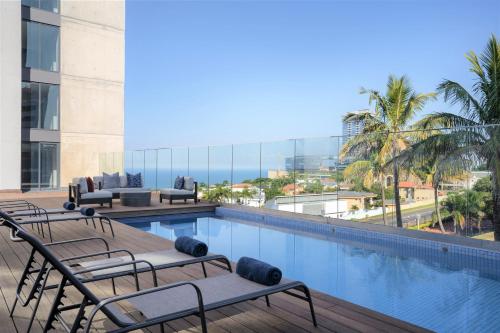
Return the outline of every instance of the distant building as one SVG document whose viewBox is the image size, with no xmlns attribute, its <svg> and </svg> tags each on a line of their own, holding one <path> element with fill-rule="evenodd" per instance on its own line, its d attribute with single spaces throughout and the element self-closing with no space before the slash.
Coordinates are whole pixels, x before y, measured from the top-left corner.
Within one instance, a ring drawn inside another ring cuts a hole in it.
<svg viewBox="0 0 500 333">
<path fill-rule="evenodd" d="M 269 169 L 267 175 L 268 178 L 273 179 L 279 178 L 288 177 L 289 174 L 288 171 L 284 170 L 276 169 Z"/>
<path fill-rule="evenodd" d="M 342 135 L 343 137 L 342 142 L 345 143 L 350 139 L 355 136 L 362 133 L 362 132 L 364 128 L 364 121 L 354 120 L 347 121 L 343 120 Z M 354 112 L 350 112 L 353 113 L 358 114 L 362 113 L 369 112 L 368 108 L 363 110 L 356 111 Z"/>
<path fill-rule="evenodd" d="M 361 209 L 365 209 L 369 207 L 376 195 L 368 192 L 343 191 L 319 194 L 306 194 L 291 196 L 278 196 L 266 202 L 265 207 L 285 211 L 300 213 L 333 217 L 341 217 L 354 208 Z"/>
</svg>

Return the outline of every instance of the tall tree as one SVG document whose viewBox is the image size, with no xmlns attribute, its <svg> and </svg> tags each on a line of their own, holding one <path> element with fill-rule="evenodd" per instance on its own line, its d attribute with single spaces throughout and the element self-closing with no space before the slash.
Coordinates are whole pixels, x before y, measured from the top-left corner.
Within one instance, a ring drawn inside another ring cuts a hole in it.
<svg viewBox="0 0 500 333">
<path fill-rule="evenodd" d="M 464 154 L 460 154 L 462 143 L 454 140 L 450 140 L 451 138 L 443 135 L 443 132 L 439 130 L 423 131 L 418 130 L 418 121 L 415 126 L 417 129 L 413 136 L 417 140 L 411 146 L 399 154 L 396 159 L 401 167 L 411 172 L 421 170 L 425 170 L 434 192 L 434 203 L 435 213 L 441 230 L 444 234 L 445 230 L 442 223 L 438 193 L 439 186 L 443 181 L 462 176 L 470 169 L 471 165 L 468 158 Z"/>
<path fill-rule="evenodd" d="M 428 129 L 439 127 L 450 128 L 444 135 L 448 136 L 450 141 L 462 142 L 460 150 L 450 153 L 467 155 L 470 161 L 481 163 L 485 162 L 487 167 L 491 172 L 493 188 L 493 216 L 494 236 L 496 241 L 500 241 L 500 127 L 494 124 L 500 124 L 500 44 L 494 35 L 492 35 L 483 53 L 478 56 L 472 51 L 465 55 L 470 64 L 470 71 L 475 75 L 475 81 L 471 93 L 456 81 L 444 80 L 438 87 L 438 92 L 443 95 L 445 101 L 460 106 L 460 114 L 441 112 L 431 114 L 423 118 L 418 124 L 420 128 Z"/>
<path fill-rule="evenodd" d="M 396 77 L 391 75 L 388 80 L 385 95 L 375 90 L 360 89 L 362 94 L 368 94 L 370 104 L 375 102 L 375 113 L 366 112 L 358 113 L 350 113 L 344 119 L 348 121 L 355 120 L 364 122 L 364 128 L 362 133 L 350 140 L 357 140 L 358 142 L 364 140 L 370 140 L 375 136 L 378 140 L 382 140 L 382 144 L 376 152 L 382 166 L 387 160 L 394 159 L 392 169 L 394 184 L 394 197 L 395 201 L 397 226 L 402 227 L 402 219 L 399 190 L 399 167 L 397 162 L 394 158 L 403 150 L 407 147 L 408 143 L 404 131 L 408 128 L 415 114 L 423 109 L 427 101 L 435 98 L 435 93 L 416 93 L 413 89 L 409 81 L 406 76 Z"/>
</svg>

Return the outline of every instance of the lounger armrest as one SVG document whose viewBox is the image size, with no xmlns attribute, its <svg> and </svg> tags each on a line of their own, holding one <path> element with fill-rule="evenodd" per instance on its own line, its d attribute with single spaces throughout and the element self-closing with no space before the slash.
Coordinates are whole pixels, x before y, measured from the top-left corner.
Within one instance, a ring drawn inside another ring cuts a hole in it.
<svg viewBox="0 0 500 333">
<path fill-rule="evenodd" d="M 100 237 L 90 237 L 86 238 L 82 238 L 69 240 L 55 242 L 47 243 L 43 244 L 46 246 L 50 246 L 61 245 L 77 243 L 83 242 L 90 241 L 98 240 L 103 242 L 107 251 L 111 250 L 110 249 L 109 244 L 104 238 Z"/>
<path fill-rule="evenodd" d="M 135 260 L 135 256 L 129 251 L 125 249 L 116 249 L 114 250 L 106 251 L 91 253 L 83 255 L 70 257 L 65 258 L 60 261 L 63 262 L 74 260 L 82 259 L 96 256 L 105 255 L 109 255 L 111 254 L 123 252 L 128 254 L 131 258 L 131 260 Z"/>
<path fill-rule="evenodd" d="M 84 328 L 84 332 L 89 332 L 94 317 L 101 309 L 107 305 L 135 297 L 158 292 L 179 287 L 186 286 L 192 286 L 197 294 L 198 302 L 199 313 L 204 315 L 204 310 L 203 299 L 201 291 L 198 286 L 191 282 L 179 282 L 173 284 L 156 287 L 135 292 L 123 295 L 114 296 L 101 301 L 93 308 L 89 316 L 86 324 Z M 160 319 L 166 315 L 153 318 L 147 318 L 148 325 L 152 325 L 156 320 L 158 324 L 164 322 Z M 133 326 L 127 323 L 118 322 L 119 326 L 125 327 L 128 326 Z"/>
<path fill-rule="evenodd" d="M 75 274 L 82 274 L 97 271 L 106 269 L 119 267 L 123 266 L 132 265 L 133 267 L 134 273 L 136 276 L 139 272 L 137 270 L 137 264 L 139 263 L 143 263 L 148 265 L 152 274 L 154 287 L 158 286 L 156 270 L 153 264 L 152 265 L 149 261 L 142 259 L 136 259 L 138 260 L 133 260 L 125 262 L 117 263 L 111 263 L 107 265 L 101 265 L 97 267 L 93 267 L 73 272 Z"/>
</svg>

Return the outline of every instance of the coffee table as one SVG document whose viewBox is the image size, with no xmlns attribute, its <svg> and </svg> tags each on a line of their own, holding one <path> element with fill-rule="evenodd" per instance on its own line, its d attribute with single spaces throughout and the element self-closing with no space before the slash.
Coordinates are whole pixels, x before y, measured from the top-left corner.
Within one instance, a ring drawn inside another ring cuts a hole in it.
<svg viewBox="0 0 500 333">
<path fill-rule="evenodd" d="M 122 206 L 128 206 L 137 207 L 146 206 L 150 206 L 151 202 L 151 191 L 134 191 L 132 192 L 121 192 L 120 195 L 120 202 Z"/>
</svg>

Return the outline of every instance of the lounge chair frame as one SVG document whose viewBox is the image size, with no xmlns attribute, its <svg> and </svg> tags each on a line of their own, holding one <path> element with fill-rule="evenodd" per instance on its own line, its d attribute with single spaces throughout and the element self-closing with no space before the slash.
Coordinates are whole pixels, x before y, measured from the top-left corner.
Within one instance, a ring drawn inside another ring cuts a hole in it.
<svg viewBox="0 0 500 333">
<path fill-rule="evenodd" d="M 97 229 L 96 222 L 96 218 L 100 224 L 102 232 L 105 233 L 104 223 L 108 225 L 113 238 L 115 237 L 113 226 L 110 218 L 99 214 L 94 216 L 86 216 L 82 215 L 78 217 L 71 216 L 66 219 L 54 219 L 53 216 L 55 214 L 51 214 L 44 209 L 40 207 L 35 207 L 33 216 L 37 216 L 41 218 L 36 221 L 15 221 L 20 225 L 24 225 L 29 224 L 33 227 L 36 223 L 38 232 L 41 233 L 42 237 L 45 237 L 45 234 L 43 226 L 46 225 L 48 230 L 50 242 L 53 242 L 53 238 L 50 223 L 69 221 L 75 221 L 84 220 L 87 225 L 89 225 L 89 220 L 92 222 L 94 229 Z M 73 213 L 77 213 L 79 211 L 73 211 Z M 68 211 L 69 215 L 72 211 Z M 15 216 L 11 217 L 15 220 Z"/>
</svg>

